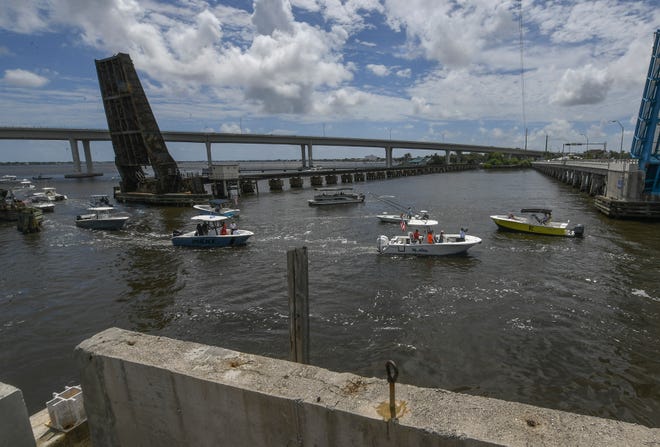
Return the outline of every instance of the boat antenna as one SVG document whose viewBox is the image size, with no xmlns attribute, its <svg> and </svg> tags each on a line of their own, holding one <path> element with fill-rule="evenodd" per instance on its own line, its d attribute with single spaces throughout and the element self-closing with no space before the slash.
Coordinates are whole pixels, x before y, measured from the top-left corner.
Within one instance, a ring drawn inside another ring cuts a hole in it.
<svg viewBox="0 0 660 447">
<path fill-rule="evenodd" d="M 522 0 L 518 0 L 519 12 L 519 39 L 520 61 L 521 72 L 520 73 L 521 88 L 522 106 L 522 118 L 523 122 L 524 142 L 524 149 L 527 150 L 527 128 L 526 121 L 525 98 L 524 66 L 524 56 L 523 21 Z"/>
</svg>

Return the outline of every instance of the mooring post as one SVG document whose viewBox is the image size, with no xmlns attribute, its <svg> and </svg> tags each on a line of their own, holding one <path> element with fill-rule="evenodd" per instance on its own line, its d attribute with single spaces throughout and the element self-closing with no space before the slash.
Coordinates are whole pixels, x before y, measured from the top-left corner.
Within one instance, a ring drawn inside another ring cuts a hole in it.
<svg viewBox="0 0 660 447">
<path fill-rule="evenodd" d="M 287 257 L 289 308 L 290 360 L 305 364 L 309 364 L 309 324 L 308 287 L 308 263 L 307 250 L 305 246 L 287 251 Z"/>
</svg>

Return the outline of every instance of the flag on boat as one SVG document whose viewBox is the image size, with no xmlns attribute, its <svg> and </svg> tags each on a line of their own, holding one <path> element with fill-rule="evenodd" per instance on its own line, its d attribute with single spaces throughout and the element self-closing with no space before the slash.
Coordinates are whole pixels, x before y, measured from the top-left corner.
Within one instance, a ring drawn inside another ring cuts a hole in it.
<svg viewBox="0 0 660 447">
<path fill-rule="evenodd" d="M 400 223 L 400 225 L 402 232 L 405 232 L 406 230 L 406 224 L 405 220 L 402 219 Z"/>
</svg>

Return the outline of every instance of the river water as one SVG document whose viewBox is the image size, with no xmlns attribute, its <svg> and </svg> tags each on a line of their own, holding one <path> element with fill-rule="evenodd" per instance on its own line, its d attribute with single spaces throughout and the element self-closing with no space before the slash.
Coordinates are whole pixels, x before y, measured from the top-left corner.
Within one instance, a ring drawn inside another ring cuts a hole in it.
<svg viewBox="0 0 660 447">
<path fill-rule="evenodd" d="M 70 197 L 45 218 L 43 232 L 24 236 L 10 223 L 0 223 L 0 381 L 22 388 L 30 413 L 41 409 L 54 391 L 79 382 L 72 356 L 75 346 L 89 336 L 112 326 L 279 358 L 288 358 L 287 250 L 307 246 L 309 259 L 311 363 L 329 369 L 385 378 L 385 362 L 392 358 L 399 366 L 401 382 L 456 391 L 660 427 L 660 223 L 615 221 L 598 214 L 588 197 L 533 170 L 449 173 L 361 183 L 355 186 L 368 194 L 365 204 L 328 209 L 307 206 L 313 192 L 307 181 L 303 190 L 269 193 L 267 183 L 259 186 L 260 194 L 240 197 L 240 227 L 256 232 L 246 247 L 230 249 L 187 249 L 170 245 L 171 231 L 187 227 L 193 209 L 118 206 L 132 216 L 123 232 L 114 233 L 77 229 L 73 219 L 85 209 L 90 194 L 111 194 L 117 175 L 112 163 L 97 165 L 106 175 L 92 179 L 74 180 L 62 178 L 71 166 L 1 166 L 0 173 L 22 176 L 56 174 L 47 184 Z M 380 224 L 375 214 L 392 210 L 376 197 L 392 195 L 398 202 L 429 210 L 447 233 L 464 227 L 484 241 L 465 256 L 442 258 L 379 257 L 374 246 L 378 235 L 399 233 L 397 224 Z M 499 231 L 488 216 L 532 206 L 553 208 L 556 219 L 585 224 L 585 239 L 538 237 Z"/>
</svg>

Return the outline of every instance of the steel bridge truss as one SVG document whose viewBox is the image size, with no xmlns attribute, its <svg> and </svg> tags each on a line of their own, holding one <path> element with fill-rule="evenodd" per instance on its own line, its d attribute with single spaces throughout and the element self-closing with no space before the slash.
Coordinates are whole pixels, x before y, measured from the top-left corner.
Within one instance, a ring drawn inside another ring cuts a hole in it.
<svg viewBox="0 0 660 447">
<path fill-rule="evenodd" d="M 176 163 L 169 153 L 131 59 L 128 54 L 119 53 L 112 57 L 95 61 L 105 111 L 115 156 L 115 163 L 122 178 L 121 185 L 122 192 L 133 192 L 148 188 L 159 194 L 180 192 L 182 185 L 181 176 Z M 142 167 L 152 165 L 156 181 L 148 182 Z"/>
<path fill-rule="evenodd" d="M 640 169 L 646 171 L 644 193 L 660 194 L 660 151 L 659 146 L 660 142 L 659 135 L 660 93 L 660 30 L 656 30 L 654 44 L 645 85 L 643 93 L 636 127 L 630 152 L 633 157 L 639 159 Z"/>
</svg>

